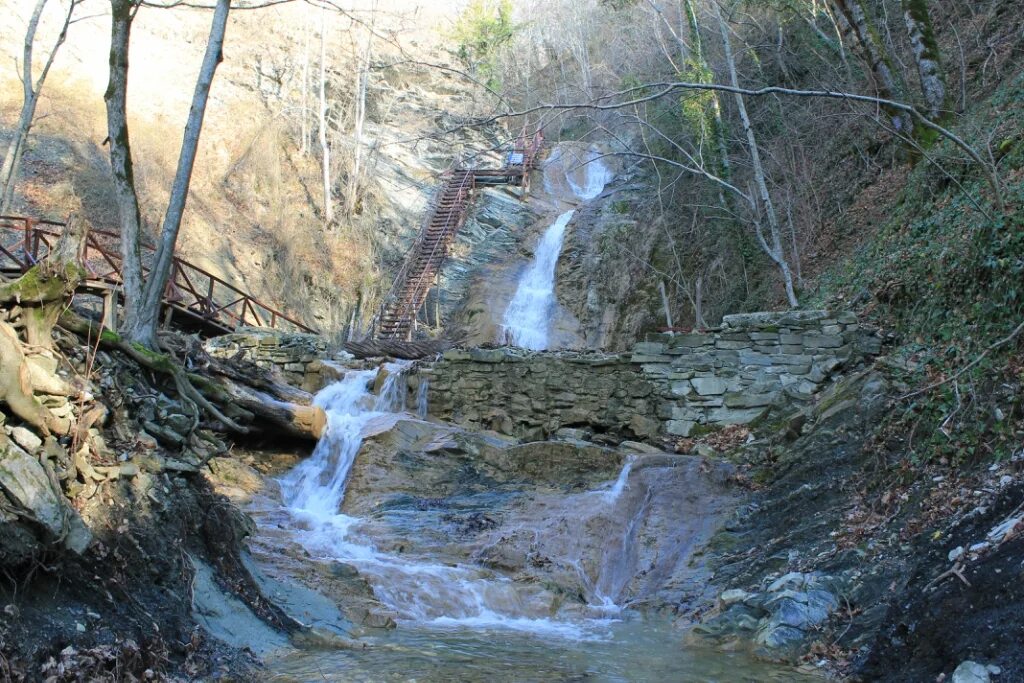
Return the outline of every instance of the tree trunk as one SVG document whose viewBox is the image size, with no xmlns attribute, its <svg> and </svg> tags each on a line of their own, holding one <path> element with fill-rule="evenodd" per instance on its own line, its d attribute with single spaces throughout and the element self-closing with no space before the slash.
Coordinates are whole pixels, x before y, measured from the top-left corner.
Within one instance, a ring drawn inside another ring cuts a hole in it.
<svg viewBox="0 0 1024 683">
<path fill-rule="evenodd" d="M 932 121 L 942 121 L 948 114 L 946 85 L 940 62 L 940 51 L 933 31 L 926 0 L 903 0 L 904 17 L 910 41 L 917 66 L 927 115 Z"/>
<path fill-rule="evenodd" d="M 366 102 L 370 63 L 372 52 L 373 27 L 372 23 L 368 33 L 366 45 L 357 72 L 355 84 L 356 88 L 353 141 L 353 162 L 349 180 L 346 201 L 346 213 L 352 215 L 357 207 L 360 179 L 362 172 L 361 164 L 362 158 L 362 141 L 366 112 Z"/>
<path fill-rule="evenodd" d="M 735 97 L 735 101 L 747 141 L 756 188 L 768 222 L 771 244 L 765 238 L 760 221 L 756 221 L 756 233 L 760 244 L 765 252 L 777 265 L 782 276 L 789 305 L 794 308 L 799 305 L 793 284 L 793 277 L 782 246 L 780 225 L 767 184 L 755 134 L 745 106 L 743 96 L 737 93 Z M 740 88 L 728 27 L 717 5 L 713 5 L 715 10 L 723 43 L 724 56 L 729 72 L 731 87 Z"/>
<path fill-rule="evenodd" d="M 731 172 L 724 125 L 721 113 L 721 105 L 718 93 L 711 91 L 712 116 L 711 125 L 718 153 L 718 166 L 717 171 L 723 180 L 729 181 Z M 710 68 L 705 58 L 698 20 L 691 0 L 683 0 L 683 5 L 689 28 L 693 58 L 702 74 L 710 74 Z M 723 191 L 719 189 L 721 203 L 728 207 L 727 201 Z"/>
<path fill-rule="evenodd" d="M 328 142 L 327 118 L 326 81 L 326 47 L 325 40 L 326 26 L 324 9 L 322 7 L 321 12 L 320 58 L 318 122 L 318 137 L 321 150 L 324 215 L 325 227 L 331 226 L 334 219 L 334 211 L 332 199 L 330 163 L 330 148 Z"/>
<path fill-rule="evenodd" d="M 141 215 L 134 183 L 134 175 L 126 108 L 130 33 L 136 7 L 134 0 L 111 0 L 112 20 L 112 31 L 109 62 L 110 66 L 108 86 L 104 96 L 107 114 L 109 153 L 120 224 L 120 249 L 122 260 L 122 278 L 125 318 L 139 319 L 138 309 L 143 305 L 143 279 L 141 249 Z"/>
<path fill-rule="evenodd" d="M 171 272 L 176 244 L 187 199 L 210 89 L 219 63 L 223 60 L 222 49 L 230 7 L 230 0 L 217 0 L 205 55 L 197 80 L 191 107 L 185 129 L 176 172 L 162 226 L 160 237 L 151 271 L 143 289 L 142 304 L 130 310 L 124 320 L 123 331 L 128 340 L 156 349 L 156 334 L 161 305 Z"/>
<path fill-rule="evenodd" d="M 21 277 L 13 281 L 0 284 L 0 304 L 16 304 L 19 308 L 14 322 L 24 330 L 26 341 L 31 345 L 52 350 L 52 330 L 60 313 L 66 306 L 68 300 L 85 277 L 82 260 L 87 234 L 87 225 L 71 213 L 57 243 L 42 262 L 33 267 Z"/>
<path fill-rule="evenodd" d="M 872 73 L 879 96 L 885 99 L 898 100 L 899 89 L 893 75 L 888 56 L 877 38 L 877 32 L 864 10 L 859 0 L 832 0 L 848 25 Z M 897 133 L 910 134 L 913 128 L 911 117 L 905 112 L 889 108 L 884 108 L 893 126 Z"/>
<path fill-rule="evenodd" d="M 0 168 L 0 214 L 9 213 L 13 200 L 15 187 L 19 173 L 21 160 L 34 117 L 40 93 L 51 66 L 60 47 L 65 40 L 75 8 L 80 0 L 72 0 L 67 11 L 61 31 L 38 78 L 33 84 L 32 66 L 35 36 L 42 12 L 48 0 L 37 0 L 27 26 L 24 42 L 22 70 L 23 102 L 18 122 Z"/>
<path fill-rule="evenodd" d="M 300 128 L 301 144 L 300 150 L 303 157 L 309 153 L 310 142 L 309 125 L 309 59 L 310 27 L 308 19 L 308 5 L 303 5 L 303 57 L 302 70 Z"/>
<path fill-rule="evenodd" d="M 84 277 L 85 270 L 81 266 L 88 226 L 72 213 L 58 242 L 43 261 L 16 280 L 0 285 L 0 304 L 17 304 L 14 326 L 0 320 L 0 401 L 6 402 L 14 413 L 45 435 L 52 432 L 67 434 L 72 424 L 65 418 L 58 418 L 40 404 L 33 394 L 32 368 L 26 363 L 15 327 L 22 327 L 27 345 L 44 349 L 52 349 L 52 329 L 68 300 Z M 64 393 L 55 377 L 49 377 L 49 388 Z"/>
</svg>

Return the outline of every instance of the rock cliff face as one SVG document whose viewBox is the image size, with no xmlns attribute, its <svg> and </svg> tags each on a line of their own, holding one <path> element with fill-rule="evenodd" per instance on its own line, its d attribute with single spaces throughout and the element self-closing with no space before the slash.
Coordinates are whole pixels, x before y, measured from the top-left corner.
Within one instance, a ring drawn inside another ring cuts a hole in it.
<svg viewBox="0 0 1024 683">
<path fill-rule="evenodd" d="M 808 403 L 835 373 L 880 350 L 880 341 L 872 331 L 859 326 L 853 314 L 822 311 L 726 315 L 722 327 L 704 334 L 661 335 L 634 346 L 632 353 L 530 353 L 508 348 L 447 351 L 441 361 L 421 367 L 409 380 L 413 392 L 426 380 L 429 413 L 446 420 L 528 439 L 542 439 L 567 428 L 603 433 L 612 440 L 637 439 L 653 441 L 665 436 L 689 436 L 696 431 L 753 422 L 766 416 L 771 409 Z"/>
</svg>

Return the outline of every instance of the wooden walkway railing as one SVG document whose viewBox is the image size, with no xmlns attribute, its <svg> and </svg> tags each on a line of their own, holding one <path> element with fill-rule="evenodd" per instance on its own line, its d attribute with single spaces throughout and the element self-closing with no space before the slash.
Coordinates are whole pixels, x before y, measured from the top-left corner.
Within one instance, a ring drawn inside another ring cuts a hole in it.
<svg viewBox="0 0 1024 683">
<path fill-rule="evenodd" d="M 371 326 L 371 337 L 386 340 L 406 341 L 411 339 L 419 313 L 449 253 L 458 231 L 465 222 L 470 207 L 473 190 L 480 186 L 509 185 L 528 187 L 530 172 L 533 168 L 543 143 L 543 137 L 539 130 L 530 137 L 524 129 L 510 152 L 505 156 L 505 166 L 495 169 L 470 169 L 458 168 L 444 173 L 442 186 L 433 201 L 418 235 Z"/>
<path fill-rule="evenodd" d="M 173 257 L 171 276 L 164 297 L 164 305 L 170 312 L 214 335 L 232 332 L 241 327 L 260 327 L 292 332 L 316 333 L 313 329 L 265 304 L 234 286 L 203 269 L 181 258 Z M 45 257 L 56 242 L 64 227 L 62 223 L 25 217 L 0 216 L 0 274 L 10 277 L 22 274 Z M 119 248 L 119 234 L 102 230 L 91 230 L 88 234 L 83 264 L 88 274 L 82 289 L 104 296 L 104 324 L 115 328 L 117 298 L 122 295 L 121 258 Z M 148 259 L 155 251 L 152 247 L 143 246 L 144 273 L 148 273 Z"/>
</svg>

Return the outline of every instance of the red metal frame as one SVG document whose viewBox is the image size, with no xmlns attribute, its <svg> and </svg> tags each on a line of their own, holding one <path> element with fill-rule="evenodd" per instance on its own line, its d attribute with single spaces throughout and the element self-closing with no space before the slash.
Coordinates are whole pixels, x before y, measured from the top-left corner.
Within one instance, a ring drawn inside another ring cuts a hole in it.
<svg viewBox="0 0 1024 683">
<path fill-rule="evenodd" d="M 243 326 L 264 327 L 311 333 L 315 330 L 265 304 L 213 274 L 175 255 L 172 262 L 171 275 L 164 298 L 165 305 L 187 313 L 227 333 Z M 20 275 L 44 258 L 63 230 L 64 223 L 17 216 L 0 216 L 0 272 Z M 91 230 L 87 236 L 83 266 L 88 274 L 87 285 L 122 286 L 119 234 L 102 230 Z M 143 245 L 144 254 L 156 253 L 154 248 Z M 144 264 L 144 274 L 150 270 Z M 18 235 L 16 239 L 9 239 L 14 234 Z"/>
<path fill-rule="evenodd" d="M 499 168 L 459 168 L 445 172 L 443 185 L 434 198 L 421 226 L 419 235 L 407 254 L 404 262 L 371 325 L 371 335 L 387 338 L 408 338 L 431 287 L 433 279 L 440 269 L 456 234 L 466 219 L 473 190 L 479 185 L 509 184 L 522 186 L 528 193 L 530 172 L 533 168 L 544 141 L 543 134 L 539 129 L 529 136 L 525 125 L 510 150 L 521 159 L 521 163 L 514 163 L 511 154 L 505 157 L 503 166 Z M 435 236 L 440 232 L 441 238 L 434 240 L 429 252 L 425 252 L 431 232 Z M 435 221 L 438 211 L 447 211 L 443 224 Z M 412 265 L 418 262 L 426 265 L 416 271 Z"/>
</svg>

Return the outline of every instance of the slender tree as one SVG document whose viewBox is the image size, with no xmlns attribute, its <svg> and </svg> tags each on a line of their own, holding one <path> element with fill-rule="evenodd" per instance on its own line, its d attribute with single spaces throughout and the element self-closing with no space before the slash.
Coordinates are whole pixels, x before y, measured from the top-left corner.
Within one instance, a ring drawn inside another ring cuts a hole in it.
<svg viewBox="0 0 1024 683">
<path fill-rule="evenodd" d="M 326 94 L 326 29 L 325 8 L 321 7 L 320 45 L 318 125 L 318 137 L 321 153 L 323 202 L 324 206 L 324 224 L 329 227 L 334 221 L 334 210 L 332 194 L 331 161 L 330 147 L 328 136 L 328 104 Z"/>
<path fill-rule="evenodd" d="M 769 191 L 754 130 L 746 108 L 744 97 L 740 93 L 735 93 L 735 102 L 746 139 L 756 189 L 768 226 L 768 235 L 766 236 L 763 224 L 759 218 L 755 216 L 755 229 L 758 242 L 763 250 L 777 266 L 782 276 L 788 302 L 791 307 L 798 307 L 798 302 L 793 283 L 793 277 L 782 243 L 780 222 Z M 730 79 L 730 84 L 733 89 L 740 88 L 735 60 L 732 49 L 728 26 L 717 4 L 713 4 L 721 35 L 725 60 Z"/>
<path fill-rule="evenodd" d="M 33 80 L 34 45 L 40 19 L 48 0 L 37 0 L 29 19 L 24 40 L 21 80 L 23 93 L 23 100 L 18 122 L 0 168 L 0 214 L 7 213 L 10 209 L 24 151 L 42 88 L 59 49 L 65 41 L 76 8 L 84 0 L 71 0 L 65 13 L 61 30 L 49 54 L 39 75 Z"/>
<path fill-rule="evenodd" d="M 176 172 L 162 226 L 155 256 L 148 277 L 144 278 L 139 246 L 141 237 L 138 204 L 132 174 L 126 111 L 129 42 L 131 24 L 138 6 L 133 0 L 112 0 L 112 31 L 110 81 L 105 99 L 107 103 L 111 161 L 121 213 L 122 233 L 121 246 L 122 250 L 126 311 L 121 331 L 131 341 L 154 349 L 161 302 L 170 277 L 176 243 L 182 221 L 209 94 L 217 67 L 223 58 L 222 49 L 231 0 L 217 0 L 206 50 L 197 80 L 191 107 L 185 129 Z"/>
<path fill-rule="evenodd" d="M 140 316 L 137 310 L 142 304 L 143 278 L 141 252 L 141 214 L 135 189 L 133 165 L 127 116 L 127 81 L 128 77 L 130 33 L 135 14 L 139 6 L 135 0 L 111 0 L 111 39 L 109 61 L 110 68 L 108 84 L 104 97 L 106 107 L 109 149 L 114 191 L 117 203 L 121 234 L 122 278 L 124 293 L 125 319 L 137 320 Z"/>
</svg>

